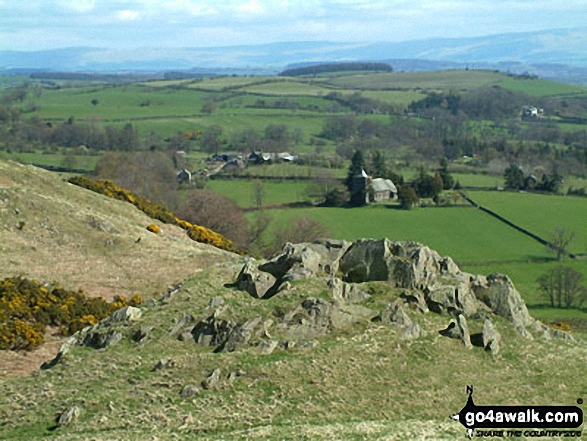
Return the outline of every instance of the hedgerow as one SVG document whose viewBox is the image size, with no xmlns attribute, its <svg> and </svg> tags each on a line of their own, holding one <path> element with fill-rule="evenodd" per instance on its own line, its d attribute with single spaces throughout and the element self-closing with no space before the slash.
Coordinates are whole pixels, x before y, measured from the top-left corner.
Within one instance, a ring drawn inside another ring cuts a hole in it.
<svg viewBox="0 0 587 441">
<path fill-rule="evenodd" d="M 45 331 L 48 326 L 59 327 L 64 335 L 70 335 L 83 328 L 95 324 L 108 316 L 118 309 L 127 306 L 136 306 L 142 303 L 142 299 L 138 294 L 128 300 L 122 296 L 116 296 L 111 303 L 101 298 L 89 298 L 81 290 L 75 291 L 67 290 L 57 284 L 50 286 L 44 285 L 35 280 L 18 277 L 0 279 L 0 349 L 8 349 L 13 350 L 22 349 L 31 350 L 44 342 Z"/>
<path fill-rule="evenodd" d="M 178 226 L 186 231 L 191 240 L 212 245 L 221 249 L 232 252 L 241 253 L 234 245 L 233 242 L 222 235 L 205 227 L 198 225 L 194 225 L 184 220 L 177 218 L 173 213 L 162 206 L 154 203 L 149 200 L 126 189 L 119 187 L 111 180 L 93 180 L 83 176 L 76 176 L 69 179 L 70 183 L 109 197 L 131 203 L 150 217 L 164 223 Z"/>
</svg>

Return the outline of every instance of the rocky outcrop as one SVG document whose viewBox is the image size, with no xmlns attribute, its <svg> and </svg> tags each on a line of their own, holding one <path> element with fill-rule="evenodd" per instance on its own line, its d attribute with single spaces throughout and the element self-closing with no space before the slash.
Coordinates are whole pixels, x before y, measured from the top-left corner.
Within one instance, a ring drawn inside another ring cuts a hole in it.
<svg viewBox="0 0 587 441">
<path fill-rule="evenodd" d="M 467 348 L 473 347 L 466 318 L 483 319 L 495 314 L 508 320 L 523 337 L 532 338 L 532 332 L 541 334 L 546 338 L 573 339 L 568 333 L 549 328 L 531 317 L 523 300 L 507 276 L 496 274 L 486 277 L 462 272 L 451 258 L 441 256 L 435 251 L 417 242 L 394 242 L 387 239 L 360 239 L 351 244 L 343 241 L 322 240 L 311 243 L 287 244 L 281 254 L 266 262 L 247 261 L 239 274 L 235 286 L 257 298 L 267 299 L 275 295 L 287 295 L 291 281 L 303 279 L 318 279 L 324 281 L 330 297 L 308 297 L 296 308 L 284 313 L 276 329 L 286 329 L 286 340 L 295 343 L 347 327 L 362 319 L 370 319 L 399 327 L 401 338 L 418 338 L 422 332 L 418 324 L 407 313 L 408 309 L 423 315 L 430 311 L 455 317 L 441 334 L 461 340 Z M 362 305 L 373 295 L 367 282 L 383 282 L 388 285 L 392 302 L 378 313 Z M 484 333 L 473 336 L 476 344 L 495 354 L 499 352 L 500 336 L 490 321 L 485 321 Z M 250 332 L 244 328 L 235 333 L 236 324 L 214 322 L 207 325 L 216 328 L 213 333 L 234 333 L 235 348 L 248 345 Z"/>
</svg>

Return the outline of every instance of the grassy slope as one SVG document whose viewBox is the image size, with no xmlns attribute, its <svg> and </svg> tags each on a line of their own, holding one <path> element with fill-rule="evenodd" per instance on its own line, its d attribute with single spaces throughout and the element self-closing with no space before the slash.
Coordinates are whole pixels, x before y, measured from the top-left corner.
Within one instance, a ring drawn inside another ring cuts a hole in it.
<svg viewBox="0 0 587 441">
<path fill-rule="evenodd" d="M 211 255 L 220 257 L 225 254 L 211 247 L 193 243 L 180 228 L 160 224 L 164 234 L 156 235 L 145 230 L 148 224 L 157 223 L 129 204 L 102 196 L 69 184 L 57 175 L 38 169 L 0 160 L 0 277 L 23 275 L 50 282 L 56 279 L 70 289 L 82 288 L 91 295 L 102 295 L 109 297 L 119 294 L 126 295 L 138 293 L 146 297 L 156 294 L 200 268 Z M 16 228 L 20 221 L 26 223 L 21 231 Z M 134 243 L 140 237 L 140 243 Z"/>
<path fill-rule="evenodd" d="M 1 438 L 76 440 L 92 438 L 137 440 L 154 437 L 217 440 L 288 439 L 465 439 L 464 429 L 449 417 L 465 405 L 465 385 L 474 384 L 476 404 L 547 404 L 574 405 L 576 399 L 587 394 L 583 363 L 587 353 L 584 343 L 576 346 L 556 341 L 522 340 L 503 320 L 494 320 L 503 337 L 502 352 L 495 360 L 479 348 L 467 350 L 457 341 L 438 336 L 437 331 L 445 327 L 450 318 L 430 314 L 416 318 L 426 331 L 426 335 L 412 342 L 400 341 L 394 328 L 366 322 L 356 324 L 354 328 L 316 339 L 317 348 L 278 349 L 271 355 L 261 355 L 256 347 L 233 353 L 218 353 L 168 336 L 167 331 L 185 312 L 204 318 L 212 312 L 206 309 L 212 297 L 223 297 L 235 315 L 267 317 L 275 307 L 292 308 L 304 297 L 315 294 L 320 288 L 315 283 L 299 282 L 289 292 L 265 302 L 255 301 L 246 294 L 221 287 L 234 279 L 239 268 L 232 266 L 212 269 L 186 282 L 178 295 L 168 304 L 145 310 L 141 322 L 122 332 L 129 336 L 141 323 L 154 327 L 145 343 L 135 344 L 125 339 L 115 347 L 101 351 L 77 348 L 67 356 L 67 362 L 47 371 L 38 371 L 29 377 L 0 383 L 0 417 L 5 422 L 0 428 Z M 205 391 L 193 398 L 181 399 L 179 394 L 185 384 L 197 384 L 215 368 L 222 369 L 222 382 L 217 390 Z M 83 409 L 79 421 L 65 428 L 50 432 L 56 414 L 74 405 Z M 154 371 L 153 367 L 162 357 L 176 362 L 176 367 Z M 228 373 L 240 369 L 247 373 L 230 385 L 224 378 Z M 379 289 L 379 302 L 391 301 L 394 293 Z M 483 323 L 470 319 L 471 332 L 478 332 Z"/>
</svg>

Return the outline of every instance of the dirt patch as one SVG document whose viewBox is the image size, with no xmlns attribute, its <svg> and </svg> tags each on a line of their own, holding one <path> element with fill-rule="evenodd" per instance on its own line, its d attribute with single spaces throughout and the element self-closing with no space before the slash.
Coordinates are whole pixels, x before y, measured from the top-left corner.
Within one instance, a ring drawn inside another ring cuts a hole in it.
<svg viewBox="0 0 587 441">
<path fill-rule="evenodd" d="M 43 363 L 54 358 L 58 352 L 64 338 L 57 328 L 49 328 L 45 336 L 46 343 L 31 351 L 0 351 L 0 381 L 10 378 L 27 375 L 39 369 Z"/>
<path fill-rule="evenodd" d="M 13 185 L 12 181 L 6 177 L 2 176 L 0 176 L 0 188 L 11 188 Z"/>
</svg>

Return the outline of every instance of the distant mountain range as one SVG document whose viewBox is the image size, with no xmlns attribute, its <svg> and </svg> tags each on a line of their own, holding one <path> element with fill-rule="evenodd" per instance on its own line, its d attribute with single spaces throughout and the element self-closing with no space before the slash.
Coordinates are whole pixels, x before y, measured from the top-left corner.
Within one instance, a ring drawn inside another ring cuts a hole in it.
<svg viewBox="0 0 587 441">
<path fill-rule="evenodd" d="M 304 65 L 321 62 L 358 61 L 386 61 L 391 63 L 395 70 L 413 71 L 446 69 L 463 67 L 508 70 L 515 73 L 529 72 L 545 78 L 551 78 L 569 82 L 587 84 L 587 27 L 585 28 L 493 35 L 485 37 L 413 40 L 401 42 L 359 43 L 309 42 L 289 42 L 260 45 L 198 48 L 158 48 L 118 49 L 79 47 L 40 51 L 0 51 L 0 72 L 56 71 L 67 72 L 119 72 L 124 71 L 161 72 L 173 70 L 206 72 L 223 71 L 266 73 L 276 73 L 287 67 Z"/>
</svg>

